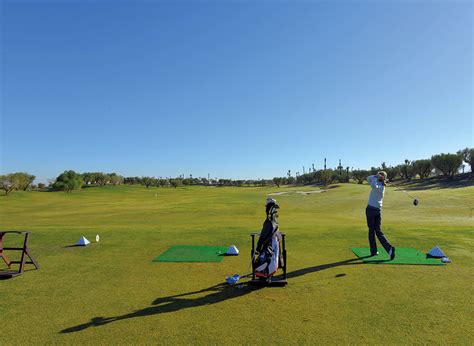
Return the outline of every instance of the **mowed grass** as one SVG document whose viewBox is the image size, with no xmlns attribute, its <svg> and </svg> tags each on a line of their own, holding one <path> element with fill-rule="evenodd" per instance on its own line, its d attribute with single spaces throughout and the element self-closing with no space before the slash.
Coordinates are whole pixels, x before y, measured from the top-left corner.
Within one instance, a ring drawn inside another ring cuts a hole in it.
<svg viewBox="0 0 474 346">
<path fill-rule="evenodd" d="M 351 343 L 445 343 L 473 344 L 473 225 L 472 214 L 474 187 L 415 191 L 421 203 L 417 208 L 406 195 L 390 187 L 386 194 L 383 215 L 383 228 L 390 241 L 400 247 L 413 247 L 425 251 L 438 244 L 454 262 L 446 266 L 372 265 L 355 260 L 349 247 L 367 247 L 367 233 L 364 214 L 369 189 L 367 185 L 343 184 L 331 187 L 324 193 L 307 195 L 291 194 L 276 196 L 280 206 L 280 227 L 287 235 L 289 285 L 283 288 L 241 289 L 222 285 L 226 276 L 246 272 L 249 261 L 251 232 L 259 231 L 264 220 L 264 204 L 267 193 L 317 188 L 228 188 L 196 187 L 165 189 L 122 186 L 83 189 L 72 193 L 16 192 L 8 197 L 0 197 L 0 230 L 32 230 L 31 247 L 41 266 L 39 271 L 30 271 L 15 279 L 0 281 L 1 344 L 112 344 L 149 343 L 158 344 L 276 343 L 280 344 Z M 220 263 L 152 263 L 153 259 L 172 245 L 227 245 L 236 244 L 242 254 L 237 257 L 227 257 Z M 92 241 L 100 233 L 101 241 L 84 248 L 67 247 L 84 235 Z M 8 244 L 20 243 L 10 235 Z"/>
</svg>

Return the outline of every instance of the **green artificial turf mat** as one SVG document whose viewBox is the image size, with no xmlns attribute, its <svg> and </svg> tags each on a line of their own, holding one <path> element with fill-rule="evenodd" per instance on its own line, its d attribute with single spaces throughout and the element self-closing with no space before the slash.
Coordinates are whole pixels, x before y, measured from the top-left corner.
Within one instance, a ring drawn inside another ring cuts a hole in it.
<svg viewBox="0 0 474 346">
<path fill-rule="evenodd" d="M 215 246 L 172 246 L 167 250 L 153 260 L 153 262 L 220 262 L 223 258 L 229 247 Z"/>
<path fill-rule="evenodd" d="M 415 249 L 409 248 L 400 248 L 396 247 L 396 257 L 391 262 L 389 256 L 384 249 L 379 249 L 379 255 L 377 256 L 370 257 L 370 248 L 350 248 L 355 255 L 363 260 L 363 262 L 371 264 L 399 264 L 422 265 L 445 265 L 445 263 L 441 262 L 440 259 L 430 258 L 421 252 Z"/>
</svg>

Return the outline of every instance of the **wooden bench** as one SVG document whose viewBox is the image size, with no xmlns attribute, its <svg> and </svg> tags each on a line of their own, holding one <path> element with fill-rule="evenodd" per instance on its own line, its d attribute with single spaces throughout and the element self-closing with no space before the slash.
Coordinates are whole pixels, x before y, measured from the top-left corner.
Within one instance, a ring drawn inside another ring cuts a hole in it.
<svg viewBox="0 0 474 346">
<path fill-rule="evenodd" d="M 31 232 L 25 231 L 0 231 L 0 257 L 6 264 L 10 270 L 0 271 L 0 279 L 10 278 L 21 275 L 24 271 L 25 265 L 28 264 L 33 264 L 37 270 L 39 267 L 38 263 L 31 254 L 28 245 L 29 236 Z M 24 235 L 23 247 L 4 247 L 5 240 L 5 236 L 8 234 L 15 234 Z M 11 261 L 4 252 L 6 251 L 21 251 L 21 259 L 18 261 Z M 12 270 L 12 264 L 19 264 L 18 270 Z M 27 255 L 30 260 L 29 261 L 25 260 Z"/>
</svg>

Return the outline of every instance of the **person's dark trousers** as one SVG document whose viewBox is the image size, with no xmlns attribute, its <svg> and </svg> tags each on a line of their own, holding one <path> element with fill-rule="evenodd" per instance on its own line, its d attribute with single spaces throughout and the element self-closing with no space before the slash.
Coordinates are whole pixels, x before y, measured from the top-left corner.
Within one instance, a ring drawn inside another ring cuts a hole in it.
<svg viewBox="0 0 474 346">
<path fill-rule="evenodd" d="M 367 206 L 366 211 L 367 224 L 369 229 L 368 236 L 371 254 L 374 255 L 377 253 L 377 246 L 375 236 L 376 235 L 378 239 L 384 248 L 388 253 L 392 247 L 385 236 L 381 230 L 381 210 L 375 207 Z"/>
</svg>

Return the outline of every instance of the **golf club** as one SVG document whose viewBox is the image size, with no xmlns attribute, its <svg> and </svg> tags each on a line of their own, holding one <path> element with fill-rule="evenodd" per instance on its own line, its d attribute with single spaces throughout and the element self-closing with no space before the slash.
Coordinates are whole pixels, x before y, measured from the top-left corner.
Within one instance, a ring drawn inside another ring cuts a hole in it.
<svg viewBox="0 0 474 346">
<path fill-rule="evenodd" d="M 394 191 L 399 191 L 403 192 L 409 196 L 409 197 L 413 198 L 413 205 L 416 206 L 419 204 L 419 200 L 415 197 L 410 194 L 406 191 L 404 190 L 398 189 Z M 396 187 L 392 185 L 387 182 L 385 182 L 386 187 L 387 186 L 394 187 Z"/>
</svg>

